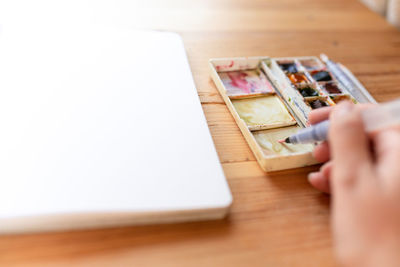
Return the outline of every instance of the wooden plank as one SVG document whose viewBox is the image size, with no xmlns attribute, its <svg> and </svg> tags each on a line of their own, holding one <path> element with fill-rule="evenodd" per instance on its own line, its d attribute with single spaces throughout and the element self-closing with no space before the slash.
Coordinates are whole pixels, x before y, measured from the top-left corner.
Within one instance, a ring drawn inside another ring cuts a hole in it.
<svg viewBox="0 0 400 267">
<path fill-rule="evenodd" d="M 166 30 L 197 32 L 214 32 L 225 31 L 246 32 L 259 30 L 266 31 L 286 31 L 293 32 L 298 30 L 307 31 L 335 30 L 344 31 L 351 31 L 370 30 L 379 31 L 391 29 L 385 21 L 358 2 L 354 1 L 347 3 L 343 0 L 337 1 L 324 0 L 319 2 L 314 0 L 298 1 L 252 1 L 193 1 L 186 3 L 182 0 L 168 1 L 168 5 L 159 0 L 152 0 L 145 4 L 136 2 L 135 9 L 135 15 L 128 20 L 120 19 L 130 15 L 131 10 L 120 10 L 121 14 L 112 18 L 114 23 L 127 26 L 136 26 Z M 160 5 L 156 6 L 159 1 Z"/>
</svg>

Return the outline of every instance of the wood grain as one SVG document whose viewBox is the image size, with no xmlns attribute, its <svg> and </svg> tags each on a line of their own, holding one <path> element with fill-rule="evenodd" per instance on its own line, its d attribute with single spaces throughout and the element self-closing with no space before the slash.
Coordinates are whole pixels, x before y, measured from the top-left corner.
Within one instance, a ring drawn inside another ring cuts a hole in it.
<svg viewBox="0 0 400 267">
<path fill-rule="evenodd" d="M 400 33 L 356 0 L 191 0 L 148 0 L 134 2 L 128 7 L 122 1 L 115 1 L 109 6 L 93 6 L 93 14 L 99 24 L 113 24 L 122 27 L 178 31 L 182 35 L 200 98 L 217 150 L 234 197 L 234 202 L 230 215 L 225 220 L 205 222 L 120 228 L 70 232 L 0 237 L 0 266 L 213 266 L 335 266 L 329 223 L 329 197 L 311 188 L 306 181 L 307 174 L 318 167 L 310 167 L 266 174 L 260 169 L 245 141 L 209 77 L 207 62 L 212 57 L 261 56 L 292 56 L 317 55 L 322 52 L 347 66 L 361 81 L 378 101 L 385 101 L 400 96 Z M 95 13 L 102 8 L 108 10 L 107 14 Z"/>
</svg>

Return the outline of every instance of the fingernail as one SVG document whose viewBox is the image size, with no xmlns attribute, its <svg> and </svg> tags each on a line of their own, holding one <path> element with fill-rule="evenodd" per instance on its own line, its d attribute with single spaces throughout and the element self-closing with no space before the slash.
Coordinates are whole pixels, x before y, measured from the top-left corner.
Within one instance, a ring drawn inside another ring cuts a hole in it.
<svg viewBox="0 0 400 267">
<path fill-rule="evenodd" d="M 347 114 L 352 110 L 353 106 L 354 105 L 347 101 L 343 101 L 335 107 L 334 113 L 338 116 L 343 116 Z"/>
</svg>

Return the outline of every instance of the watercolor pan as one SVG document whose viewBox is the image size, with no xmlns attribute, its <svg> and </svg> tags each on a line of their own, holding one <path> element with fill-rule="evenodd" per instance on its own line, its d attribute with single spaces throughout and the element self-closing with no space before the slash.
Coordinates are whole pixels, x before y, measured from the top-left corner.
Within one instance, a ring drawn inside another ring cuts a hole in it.
<svg viewBox="0 0 400 267">
<path fill-rule="evenodd" d="M 300 85 L 296 85 L 296 87 L 298 91 L 304 98 L 309 97 L 313 97 L 320 96 L 320 93 L 318 87 L 314 84 L 298 84 Z"/>
<path fill-rule="evenodd" d="M 259 164 L 264 171 L 275 171 L 312 165 L 317 163 L 311 154 L 315 144 L 303 145 L 295 145 L 279 144 L 277 140 L 284 138 L 309 125 L 308 120 L 308 114 L 312 110 L 321 106 L 331 106 L 344 99 L 355 100 L 322 62 L 316 57 L 291 57 L 281 58 L 259 57 L 244 57 L 240 58 L 228 58 L 210 59 L 209 64 L 211 76 L 220 94 L 255 156 Z M 359 81 L 346 69 L 354 81 Z M 336 94 L 337 90 L 334 85 L 340 90 L 341 94 Z"/>
<path fill-rule="evenodd" d="M 325 68 L 325 66 L 320 61 L 313 58 L 309 58 L 311 59 L 305 59 L 299 60 L 300 64 L 308 71 L 320 70 Z"/>
<path fill-rule="evenodd" d="M 289 61 L 282 61 L 278 62 L 279 67 L 286 73 L 295 73 L 299 72 L 299 65 L 295 60 L 291 60 Z"/>
<path fill-rule="evenodd" d="M 324 92 L 328 95 L 343 94 L 344 89 L 342 89 L 340 85 L 336 82 L 320 82 L 318 84 Z"/>
<path fill-rule="evenodd" d="M 311 98 L 306 98 L 306 101 L 309 106 L 314 110 L 319 108 L 331 106 L 331 105 L 326 97 L 309 97 Z"/>
<path fill-rule="evenodd" d="M 357 103 L 356 100 L 349 95 L 347 94 L 343 94 L 341 95 L 331 95 L 330 97 L 332 101 L 336 104 L 337 104 L 342 101 L 352 101 L 353 103 Z"/>
<path fill-rule="evenodd" d="M 287 76 L 292 83 L 296 85 L 297 84 L 305 83 L 309 83 L 310 81 L 310 80 L 305 73 L 299 72 L 295 73 L 286 73 Z"/>
<path fill-rule="evenodd" d="M 323 70 L 317 70 L 310 72 L 310 73 L 313 79 L 317 82 L 328 82 L 333 81 L 333 76 L 331 75 L 329 71 Z"/>
</svg>

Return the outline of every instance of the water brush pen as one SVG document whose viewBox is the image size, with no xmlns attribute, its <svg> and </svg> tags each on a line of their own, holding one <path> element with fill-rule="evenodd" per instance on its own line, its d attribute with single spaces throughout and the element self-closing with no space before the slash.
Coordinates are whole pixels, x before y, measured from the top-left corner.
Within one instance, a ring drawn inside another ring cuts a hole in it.
<svg viewBox="0 0 400 267">
<path fill-rule="evenodd" d="M 361 113 L 364 125 L 366 132 L 371 132 L 388 127 L 395 125 L 400 125 L 400 99 L 398 99 L 393 101 L 384 103 L 367 109 L 362 111 Z M 300 130 L 295 134 L 291 136 L 284 139 L 278 141 L 279 143 L 302 144 L 319 142 L 320 141 L 324 141 L 328 139 L 329 123 L 329 119 L 321 122 L 310 127 L 305 128 Z"/>
</svg>

